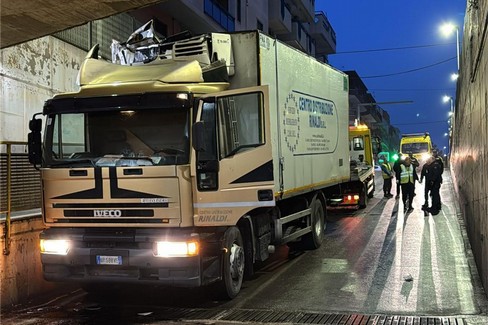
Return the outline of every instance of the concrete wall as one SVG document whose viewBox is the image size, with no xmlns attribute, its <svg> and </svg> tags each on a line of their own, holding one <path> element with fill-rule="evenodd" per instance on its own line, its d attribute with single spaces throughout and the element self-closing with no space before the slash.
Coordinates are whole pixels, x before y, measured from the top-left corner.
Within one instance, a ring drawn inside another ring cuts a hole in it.
<svg viewBox="0 0 488 325">
<path fill-rule="evenodd" d="M 460 74 L 458 81 L 454 126 L 452 135 L 451 168 L 453 179 L 466 225 L 468 234 L 474 255 L 485 291 L 488 291 L 488 132 L 488 1 L 477 1 L 477 6 L 468 1 L 464 27 Z"/>
<path fill-rule="evenodd" d="M 0 284 L 1 298 L 0 302 L 2 307 L 16 304 L 21 301 L 25 301 L 32 295 L 52 289 L 54 285 L 45 281 L 42 276 L 39 247 L 39 233 L 44 228 L 40 217 L 32 217 L 18 220 L 11 223 L 11 231 L 10 254 L 6 255 L 2 254 L 0 260 Z M 5 239 L 3 235 L 0 241 L 2 252 L 5 247 Z M 6 224 L 2 223 L 2 230 Z"/>
<path fill-rule="evenodd" d="M 28 122 L 34 113 L 41 112 L 45 101 L 56 93 L 66 91 L 72 91 L 77 89 L 76 80 L 81 63 L 87 53 L 52 37 L 46 37 L 9 48 L 0 50 L 0 141 L 27 141 L 28 127 Z M 40 217 L 32 217 L 12 222 L 11 233 L 10 255 L 2 254 L 0 262 L 1 306 L 11 305 L 25 300 L 30 296 L 47 290 L 54 287 L 42 279 L 39 246 L 39 233 L 43 228 Z M 13 150 L 18 152 L 25 150 L 24 146 L 13 146 Z M 5 243 L 5 239 L 3 235 L 0 240 L 3 250 Z M 5 225 L 2 220 L 1 226 L 2 234 L 4 234 Z M 0 150 L 4 150 L 5 146 L 0 146 Z M 0 174 L 6 172 L 0 169 Z M 4 188 L 0 194 L 4 194 Z"/>
<path fill-rule="evenodd" d="M 7 141 L 27 141 L 28 127 L 28 121 L 34 113 L 41 112 L 45 101 L 56 93 L 66 91 L 71 91 L 77 89 L 76 80 L 78 71 L 86 53 L 53 37 L 49 36 L 16 46 L 0 50 L 0 140 Z"/>
</svg>

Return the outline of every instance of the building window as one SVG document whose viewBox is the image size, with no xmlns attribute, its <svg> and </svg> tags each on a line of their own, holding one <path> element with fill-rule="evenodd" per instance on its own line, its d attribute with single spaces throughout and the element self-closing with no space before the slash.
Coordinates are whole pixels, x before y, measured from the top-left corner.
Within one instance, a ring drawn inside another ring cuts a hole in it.
<svg viewBox="0 0 488 325">
<path fill-rule="evenodd" d="M 222 1 L 218 2 L 214 0 L 204 0 L 204 12 L 212 18 L 216 22 L 227 31 L 231 32 L 235 31 L 235 19 L 231 16 L 229 12 L 220 5 Z M 227 2 L 224 3 L 227 4 Z"/>
</svg>

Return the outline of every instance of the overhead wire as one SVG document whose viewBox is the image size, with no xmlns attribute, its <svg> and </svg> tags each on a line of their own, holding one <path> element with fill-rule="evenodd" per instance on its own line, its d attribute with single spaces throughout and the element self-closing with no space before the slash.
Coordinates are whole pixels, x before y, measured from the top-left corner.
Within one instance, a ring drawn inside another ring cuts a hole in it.
<svg viewBox="0 0 488 325">
<path fill-rule="evenodd" d="M 366 79 L 377 78 L 393 76 L 410 73 L 413 72 L 429 68 L 457 59 L 456 55 L 455 57 L 450 58 L 436 63 L 425 66 L 418 68 L 408 70 L 400 72 L 387 74 L 382 75 L 370 76 L 361 76 L 362 79 Z"/>
<path fill-rule="evenodd" d="M 329 55 L 348 54 L 364 53 L 375 52 L 386 51 L 403 50 L 408 49 L 423 48 L 439 46 L 443 46 L 457 44 L 455 43 L 442 43 L 438 44 L 419 45 L 411 46 L 398 47 L 386 48 L 376 49 L 356 50 L 337 52 Z"/>
<path fill-rule="evenodd" d="M 363 53 L 374 52 L 389 51 L 410 49 L 421 48 L 433 47 L 438 46 L 443 46 L 457 44 L 455 43 L 437 43 L 439 44 L 416 45 L 412 46 L 396 47 L 375 49 L 359 50 L 345 51 L 341 52 L 337 52 L 331 55 L 344 54 L 350 54 Z M 400 75 L 417 71 L 429 68 L 448 62 L 457 58 L 458 57 L 454 57 L 446 60 L 429 65 L 413 69 L 400 72 L 393 73 L 381 75 L 371 76 L 361 76 L 362 79 L 368 79 L 386 77 Z"/>
</svg>

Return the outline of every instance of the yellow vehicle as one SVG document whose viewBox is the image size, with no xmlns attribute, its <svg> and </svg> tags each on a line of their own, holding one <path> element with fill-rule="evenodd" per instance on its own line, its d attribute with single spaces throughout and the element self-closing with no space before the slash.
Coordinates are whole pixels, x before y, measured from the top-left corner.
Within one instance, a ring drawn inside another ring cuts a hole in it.
<svg viewBox="0 0 488 325">
<path fill-rule="evenodd" d="M 400 153 L 404 156 L 411 154 L 421 163 L 426 161 L 432 154 L 432 144 L 430 136 L 428 132 L 423 133 L 403 134 L 400 143 Z"/>
<path fill-rule="evenodd" d="M 368 199 L 373 197 L 375 188 L 374 177 L 374 157 L 373 153 L 375 149 L 369 128 L 365 125 L 359 125 L 355 126 L 349 126 L 349 139 L 350 161 L 350 181 L 347 187 L 342 194 L 342 200 L 337 202 L 336 206 L 358 206 L 362 208 L 366 207 Z M 332 199 L 331 206 L 335 205 Z"/>
</svg>

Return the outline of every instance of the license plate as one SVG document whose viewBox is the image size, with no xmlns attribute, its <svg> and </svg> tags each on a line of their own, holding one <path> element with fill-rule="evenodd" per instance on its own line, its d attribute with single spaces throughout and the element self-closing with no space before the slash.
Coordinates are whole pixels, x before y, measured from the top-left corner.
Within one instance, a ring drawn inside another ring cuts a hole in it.
<svg viewBox="0 0 488 325">
<path fill-rule="evenodd" d="M 122 256 L 105 256 L 97 255 L 96 257 L 96 261 L 98 265 L 122 265 Z"/>
</svg>

